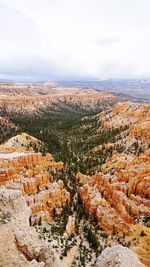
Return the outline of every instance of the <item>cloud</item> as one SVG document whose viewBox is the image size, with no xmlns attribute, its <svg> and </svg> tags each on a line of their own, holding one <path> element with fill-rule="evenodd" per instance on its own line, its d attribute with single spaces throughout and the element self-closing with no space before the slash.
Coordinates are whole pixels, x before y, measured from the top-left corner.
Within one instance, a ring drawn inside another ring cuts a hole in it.
<svg viewBox="0 0 150 267">
<path fill-rule="evenodd" d="M 74 1 L 64 0 L 21 0 L 0 0 L 0 78 L 5 77 L 21 77 L 36 79 L 66 79 L 89 78 L 100 79 L 107 78 L 150 77 L 150 71 L 149 66 L 150 58 L 150 39 L 149 35 L 150 21 L 149 11 L 150 5 L 149 0 L 90 0 L 78 0 Z"/>
<path fill-rule="evenodd" d="M 117 37 L 107 37 L 109 38 L 100 39 L 95 42 L 96 45 L 104 46 L 111 45 L 121 42 L 123 42 L 123 40 L 121 38 Z"/>
</svg>

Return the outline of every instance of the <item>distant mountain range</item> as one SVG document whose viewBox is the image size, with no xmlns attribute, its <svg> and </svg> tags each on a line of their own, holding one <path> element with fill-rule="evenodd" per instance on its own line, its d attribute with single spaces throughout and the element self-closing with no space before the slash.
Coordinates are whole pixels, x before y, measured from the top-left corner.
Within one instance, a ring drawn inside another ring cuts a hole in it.
<svg viewBox="0 0 150 267">
<path fill-rule="evenodd" d="M 150 81 L 149 79 L 145 80 L 141 79 L 142 80 L 136 79 L 120 79 L 116 80 L 111 80 L 91 81 L 61 81 L 60 84 L 64 86 L 71 86 L 80 87 L 91 88 L 102 91 L 107 91 L 119 96 L 124 100 L 140 101 L 146 102 L 150 102 Z"/>
<path fill-rule="evenodd" d="M 33 90 L 35 94 L 35 90 L 38 94 L 45 94 L 49 93 L 52 89 L 62 87 L 72 87 L 86 89 L 92 89 L 100 91 L 110 92 L 117 96 L 118 96 L 123 100 L 128 100 L 144 102 L 150 102 L 150 79 L 115 79 L 113 80 L 109 79 L 107 80 L 88 80 L 70 80 L 64 81 L 66 80 L 58 81 L 24 81 L 26 82 L 20 81 L 14 81 L 0 80 L 0 94 L 5 94 L 4 90 L 1 89 L 3 88 L 4 89 L 7 84 L 8 86 L 7 91 L 11 86 L 12 88 L 10 89 L 20 89 L 21 87 L 25 94 Z M 14 88 L 14 84 L 15 86 L 17 88 Z"/>
</svg>

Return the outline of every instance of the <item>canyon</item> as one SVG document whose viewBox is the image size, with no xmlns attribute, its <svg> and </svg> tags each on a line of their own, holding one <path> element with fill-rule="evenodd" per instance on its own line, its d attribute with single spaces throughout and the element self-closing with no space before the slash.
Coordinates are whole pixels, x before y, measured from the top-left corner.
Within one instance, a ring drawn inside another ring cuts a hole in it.
<svg viewBox="0 0 150 267">
<path fill-rule="evenodd" d="M 0 259 L 4 266 L 11 266 L 13 251 L 17 251 L 13 266 L 61 266 L 68 267 L 83 266 L 124 267 L 128 259 L 128 267 L 139 266 L 150 266 L 150 230 L 149 226 L 150 212 L 150 105 L 145 103 L 119 102 L 117 97 L 109 93 L 101 92 L 92 89 L 66 88 L 57 88 L 56 84 L 47 83 L 42 90 L 39 85 L 34 86 L 30 85 L 23 87 L 17 84 L 3 84 L 0 88 L 0 104 L 1 124 L 4 136 L 0 146 L 0 228 L 2 239 L 7 243 L 10 235 L 9 252 L 1 250 Z"/>
</svg>

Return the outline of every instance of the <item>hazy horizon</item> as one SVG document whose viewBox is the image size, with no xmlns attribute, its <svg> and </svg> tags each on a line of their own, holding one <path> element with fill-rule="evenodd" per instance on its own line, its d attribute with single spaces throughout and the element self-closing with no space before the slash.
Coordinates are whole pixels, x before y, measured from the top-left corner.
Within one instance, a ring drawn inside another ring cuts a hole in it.
<svg viewBox="0 0 150 267">
<path fill-rule="evenodd" d="M 18 75 L 18 77 L 8 78 L 0 78 L 0 83 L 6 82 L 18 83 L 38 83 L 54 82 L 59 83 L 63 82 L 74 83 L 94 83 L 109 82 L 136 82 L 150 83 L 150 78 L 120 78 L 96 79 L 75 79 L 71 78 L 65 79 L 41 79 L 37 77 L 37 78 L 32 77 L 31 79 L 27 77 L 28 78 L 24 77 L 20 78 Z"/>
</svg>

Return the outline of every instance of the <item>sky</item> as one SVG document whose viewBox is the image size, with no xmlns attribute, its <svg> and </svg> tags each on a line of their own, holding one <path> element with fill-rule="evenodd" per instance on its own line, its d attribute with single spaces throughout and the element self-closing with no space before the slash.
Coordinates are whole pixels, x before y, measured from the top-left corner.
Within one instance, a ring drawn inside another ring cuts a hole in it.
<svg viewBox="0 0 150 267">
<path fill-rule="evenodd" d="M 150 0 L 0 0 L 0 79 L 37 80 L 89 80 L 138 78 L 139 79 L 150 78 Z"/>
</svg>

